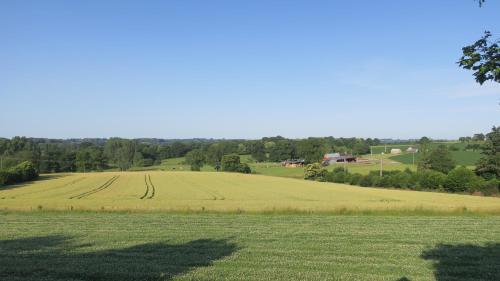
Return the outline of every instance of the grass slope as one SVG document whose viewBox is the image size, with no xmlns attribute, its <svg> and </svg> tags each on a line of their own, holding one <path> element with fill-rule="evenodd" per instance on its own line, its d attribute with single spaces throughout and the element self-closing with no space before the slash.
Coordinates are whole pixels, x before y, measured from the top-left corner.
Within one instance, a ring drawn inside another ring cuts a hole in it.
<svg viewBox="0 0 500 281">
<path fill-rule="evenodd" d="M 0 213 L 0 279 L 15 281 L 42 280 L 49 281 L 72 280 L 115 281 L 144 280 L 396 280 L 500 280 L 500 217 L 494 216 L 477 217 L 471 216 L 445 217 L 392 216 L 269 215 L 203 214 L 150 214 L 54 212 Z"/>
<path fill-rule="evenodd" d="M 180 211 L 210 211 L 233 212 L 249 211 L 253 212 L 288 211 L 345 212 L 378 211 L 421 211 L 454 212 L 465 210 L 479 212 L 500 213 L 500 198 L 412 191 L 365 188 L 340 184 L 324 183 L 275 177 L 229 173 L 199 172 L 169 172 L 150 171 L 146 172 L 120 172 L 60 174 L 43 176 L 41 180 L 13 186 L 0 191 L 0 209 L 17 210 L 47 209 L 68 210 L 131 210 L 146 211 L 157 210 Z"/>
</svg>

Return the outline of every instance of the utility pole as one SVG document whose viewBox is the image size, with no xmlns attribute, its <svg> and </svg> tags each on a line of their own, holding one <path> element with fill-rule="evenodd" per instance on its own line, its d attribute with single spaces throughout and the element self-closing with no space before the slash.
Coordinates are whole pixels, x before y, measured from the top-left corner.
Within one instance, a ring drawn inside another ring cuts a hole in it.
<svg viewBox="0 0 500 281">
<path fill-rule="evenodd" d="M 385 153 L 381 153 L 380 162 L 380 177 L 384 176 L 383 175 L 383 159 L 382 155 Z"/>
<path fill-rule="evenodd" d="M 415 152 L 412 153 L 413 158 L 412 161 L 412 165 L 415 166 Z"/>
</svg>

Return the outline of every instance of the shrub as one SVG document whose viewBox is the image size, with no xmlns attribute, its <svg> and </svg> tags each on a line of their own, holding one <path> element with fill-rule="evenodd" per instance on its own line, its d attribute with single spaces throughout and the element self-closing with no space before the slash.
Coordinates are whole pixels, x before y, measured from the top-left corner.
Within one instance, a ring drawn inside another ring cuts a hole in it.
<svg viewBox="0 0 500 281">
<path fill-rule="evenodd" d="M 353 174 L 352 174 L 349 179 L 349 184 L 354 185 L 359 185 L 361 180 L 364 177 L 361 174 L 357 173 Z"/>
<path fill-rule="evenodd" d="M 483 184 L 481 186 L 479 191 L 480 191 L 485 195 L 492 195 L 497 194 L 499 193 L 500 185 L 500 181 L 496 179 L 490 179 L 492 180 L 484 181 L 483 180 Z"/>
<path fill-rule="evenodd" d="M 472 191 L 476 191 L 481 184 L 479 177 L 477 177 L 473 171 L 462 166 L 454 169 L 449 172 L 444 183 L 445 190 L 452 192 L 459 192 Z"/>
<path fill-rule="evenodd" d="M 363 187 L 367 187 L 374 186 L 375 180 L 373 180 L 377 177 L 375 177 L 371 174 L 367 174 L 369 175 L 362 176 L 362 177 L 359 182 L 359 185 Z"/>
<path fill-rule="evenodd" d="M 240 163 L 240 156 L 236 154 L 227 154 L 229 155 L 225 155 L 222 157 L 221 166 L 223 171 L 230 172 L 251 173 L 251 170 L 248 164 L 244 163 Z"/>
<path fill-rule="evenodd" d="M 0 186 L 10 184 L 17 183 L 25 181 L 29 181 L 38 178 L 38 173 L 31 162 L 25 161 L 5 171 L 0 171 Z"/>
<path fill-rule="evenodd" d="M 242 163 L 238 166 L 237 171 L 238 172 L 247 174 L 251 173 L 251 169 L 249 165 L 245 163 Z"/>
<path fill-rule="evenodd" d="M 222 170 L 225 171 L 237 171 L 240 165 L 240 156 L 236 154 L 227 154 L 229 155 L 225 155 L 222 157 L 221 166 Z"/>
<path fill-rule="evenodd" d="M 431 189 L 435 190 L 440 188 L 443 187 L 444 183 L 446 179 L 446 175 L 440 172 L 429 170 L 425 170 L 418 173 L 419 181 L 420 188 L 421 187 L 427 189 Z"/>
<path fill-rule="evenodd" d="M 305 169 L 304 172 L 304 179 L 309 180 L 326 181 L 328 173 L 326 169 L 322 168 L 320 164 L 318 163 L 314 163 L 312 164 L 308 164 Z"/>
</svg>

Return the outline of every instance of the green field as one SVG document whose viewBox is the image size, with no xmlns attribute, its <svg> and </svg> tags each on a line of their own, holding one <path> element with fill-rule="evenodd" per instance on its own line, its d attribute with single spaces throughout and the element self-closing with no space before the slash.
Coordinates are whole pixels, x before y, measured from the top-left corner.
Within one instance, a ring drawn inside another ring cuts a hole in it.
<svg viewBox="0 0 500 281">
<path fill-rule="evenodd" d="M 56 212 L 0 213 L 0 279 L 16 281 L 41 280 L 47 281 L 78 280 L 108 281 L 151 280 L 375 280 L 500 280 L 500 216 L 366 216 L 292 215 L 211 214 L 135 213 Z"/>
<path fill-rule="evenodd" d="M 457 165 L 470 166 L 475 166 L 477 162 L 482 156 L 480 151 L 465 150 L 467 143 L 451 142 L 435 142 L 430 144 L 431 147 L 437 146 L 443 144 L 449 147 L 453 147 L 459 150 L 450 150 L 451 154 Z M 414 147 L 418 147 L 418 145 L 381 145 L 379 146 L 372 146 L 371 149 L 374 154 L 379 154 L 385 151 L 386 154 L 390 152 L 391 148 L 398 148 L 402 150 L 403 154 L 399 155 L 389 156 L 390 159 L 408 165 L 413 163 L 413 155 L 409 153 L 405 153 L 406 149 L 411 146 Z M 418 161 L 420 154 L 416 152 L 415 157 L 415 161 Z"/>
<path fill-rule="evenodd" d="M 250 175 L 234 173 L 196 172 L 173 172 L 150 171 L 146 172 L 115 172 L 60 174 L 44 175 L 38 181 L 15 185 L 0 190 L 0 209 L 9 210 L 120 210 L 143 211 L 190 211 L 247 212 L 276 212 L 303 211 L 326 212 L 404 211 L 458 212 L 465 210 L 475 212 L 500 213 L 500 198 L 426 192 L 372 188 L 366 188 L 341 184 L 326 183 L 260 175 Z"/>
<path fill-rule="evenodd" d="M 455 161 L 457 165 L 472 166 L 476 165 L 477 161 L 483 156 L 477 151 L 451 151 L 452 156 Z M 391 155 L 390 159 L 406 164 L 412 164 L 413 158 L 412 160 L 413 155 L 405 153 L 400 155 L 392 156 Z M 415 161 L 418 161 L 420 154 L 416 152 L 415 157 Z"/>
</svg>

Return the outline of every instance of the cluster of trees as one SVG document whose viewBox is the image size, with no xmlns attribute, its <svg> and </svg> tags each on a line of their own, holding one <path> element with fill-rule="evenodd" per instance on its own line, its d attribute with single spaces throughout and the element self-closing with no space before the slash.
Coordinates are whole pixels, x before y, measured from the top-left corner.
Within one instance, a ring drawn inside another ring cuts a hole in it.
<svg viewBox="0 0 500 281">
<path fill-rule="evenodd" d="M 404 171 L 386 171 L 381 177 L 378 171 L 372 171 L 368 174 L 364 175 L 357 173 L 352 173 L 339 167 L 330 172 L 323 168 L 317 164 L 311 164 L 306 167 L 305 179 L 328 182 L 343 183 L 365 187 L 377 187 L 396 188 L 416 190 L 429 190 L 464 193 L 475 193 L 479 192 L 485 195 L 491 195 L 498 194 L 500 181 L 495 178 L 488 180 L 476 175 L 473 171 L 465 167 L 457 167 L 453 169 L 447 174 L 432 170 L 420 170 L 413 172 L 408 169 Z"/>
<path fill-rule="evenodd" d="M 143 167 L 158 164 L 164 159 L 183 156 L 188 152 L 201 146 L 208 141 L 196 140 L 185 142 L 180 141 L 165 143 L 154 140 L 150 142 L 146 140 L 133 140 L 117 138 L 105 139 L 81 139 L 59 140 L 21 137 L 15 137 L 11 139 L 0 139 L 0 170 L 4 170 L 14 166 L 24 161 L 30 161 L 39 173 L 70 172 L 79 171 L 83 172 L 92 171 L 99 171 L 115 167 L 121 170 L 126 170 L 132 167 Z"/>
<path fill-rule="evenodd" d="M 38 172 L 30 161 L 26 161 L 21 163 L 6 170 L 0 171 L 0 186 L 28 181 L 36 179 L 38 176 Z"/>
<path fill-rule="evenodd" d="M 252 156 L 258 162 L 266 161 L 275 162 L 279 162 L 284 160 L 297 158 L 304 159 L 306 163 L 320 162 L 324 154 L 333 151 L 351 153 L 354 155 L 360 155 L 370 153 L 370 146 L 378 145 L 382 142 L 378 139 L 346 138 L 335 138 L 331 137 L 317 138 L 310 138 L 297 140 L 287 139 L 279 136 L 271 138 L 263 138 L 263 140 L 251 142 L 249 149 Z"/>
<path fill-rule="evenodd" d="M 223 155 L 233 154 L 250 154 L 258 162 L 268 161 L 277 162 L 294 158 L 303 158 L 309 163 L 320 161 L 325 153 L 333 151 L 348 152 L 357 155 L 368 153 L 371 145 L 381 144 L 379 139 L 341 138 L 327 137 L 323 138 L 289 139 L 278 136 L 265 138 L 258 140 L 221 140 L 193 139 L 189 140 L 131 139 L 116 138 L 104 139 L 78 139 L 60 140 L 36 138 L 16 137 L 9 139 L 0 139 L 0 170 L 14 166 L 23 161 L 30 161 L 40 173 L 65 172 L 82 171 L 80 172 L 100 171 L 110 168 L 117 168 L 121 170 L 127 170 L 133 167 L 145 167 L 159 164 L 164 159 L 188 156 L 188 161 L 194 170 L 198 170 L 205 164 L 220 168 Z"/>
<path fill-rule="evenodd" d="M 436 190 L 449 192 L 472 193 L 481 193 L 487 195 L 498 194 L 500 190 L 500 127 L 493 127 L 492 131 L 485 136 L 484 143 L 481 147 L 483 151 L 483 156 L 479 161 L 474 171 L 463 166 L 457 167 L 448 148 L 444 144 L 429 149 L 428 143 L 425 138 L 419 142 L 422 156 L 418 164 L 417 173 L 408 169 L 404 171 L 384 171 L 382 177 L 378 171 L 372 171 L 367 175 L 353 174 L 339 167 L 330 172 L 325 169 L 318 163 L 310 164 L 305 167 L 304 179 L 311 180 L 332 182 L 363 186 L 401 188 L 417 190 Z"/>
</svg>

